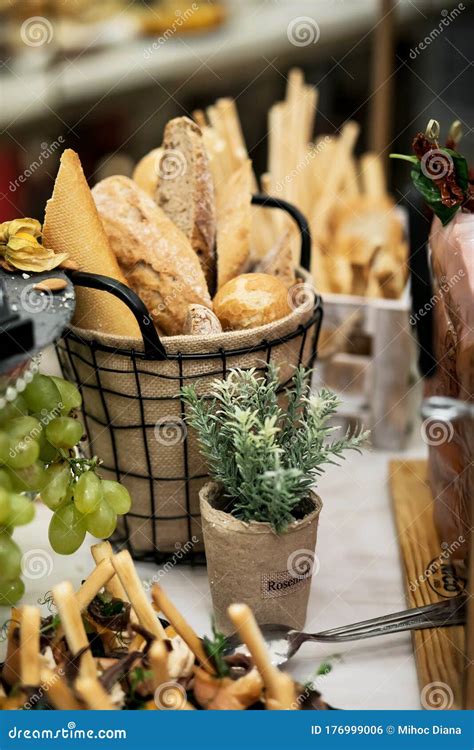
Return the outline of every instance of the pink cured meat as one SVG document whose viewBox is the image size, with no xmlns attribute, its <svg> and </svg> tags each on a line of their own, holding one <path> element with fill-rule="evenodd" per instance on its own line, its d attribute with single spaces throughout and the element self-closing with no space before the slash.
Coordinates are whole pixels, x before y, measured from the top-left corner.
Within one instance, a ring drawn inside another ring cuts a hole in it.
<svg viewBox="0 0 474 750">
<path fill-rule="evenodd" d="M 426 395 L 444 395 L 472 402 L 474 398 L 474 214 L 459 212 L 445 228 L 436 217 L 431 228 L 430 244 L 436 287 L 434 291 L 435 351 L 439 365 L 435 376 L 426 382 Z M 474 448 L 474 423 L 463 420 L 454 423 L 446 433 L 446 440 L 429 448 L 429 475 L 435 501 L 434 508 L 435 520 L 441 541 L 452 547 L 453 558 L 461 558 L 467 555 L 468 545 L 468 531 L 470 527 L 471 500 L 474 496 L 474 469 L 472 463 Z"/>
</svg>

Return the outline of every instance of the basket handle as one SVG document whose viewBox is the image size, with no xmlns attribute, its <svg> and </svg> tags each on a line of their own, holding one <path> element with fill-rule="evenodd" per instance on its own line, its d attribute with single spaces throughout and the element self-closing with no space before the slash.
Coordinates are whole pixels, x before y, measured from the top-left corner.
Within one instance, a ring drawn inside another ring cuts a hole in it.
<svg viewBox="0 0 474 750">
<path fill-rule="evenodd" d="M 143 341 L 145 358 L 153 360 L 163 360 L 167 358 L 167 354 L 145 305 L 139 296 L 131 289 L 121 282 L 110 277 L 92 273 L 77 271 L 67 273 L 74 285 L 108 292 L 112 294 L 125 304 L 133 314 L 138 324 Z"/>
<path fill-rule="evenodd" d="M 146 307 L 138 295 L 131 289 L 124 284 L 110 277 L 92 273 L 79 271 L 72 271 L 67 273 L 74 285 L 111 293 L 126 305 L 133 314 L 138 324 L 143 341 L 145 359 L 154 360 L 167 360 L 166 350 L 158 334 Z M 296 207 L 284 200 L 261 194 L 254 194 L 252 198 L 252 204 L 282 210 L 289 214 L 297 225 L 301 235 L 301 247 L 300 264 L 306 271 L 310 271 L 311 259 L 311 237 L 308 223 L 303 215 Z"/>
<path fill-rule="evenodd" d="M 311 235 L 308 223 L 305 217 L 298 208 L 285 200 L 262 194 L 254 194 L 252 197 L 252 204 L 264 207 L 275 208 L 281 209 L 290 215 L 297 225 L 301 236 L 300 264 L 303 269 L 310 272 L 311 262 Z"/>
</svg>

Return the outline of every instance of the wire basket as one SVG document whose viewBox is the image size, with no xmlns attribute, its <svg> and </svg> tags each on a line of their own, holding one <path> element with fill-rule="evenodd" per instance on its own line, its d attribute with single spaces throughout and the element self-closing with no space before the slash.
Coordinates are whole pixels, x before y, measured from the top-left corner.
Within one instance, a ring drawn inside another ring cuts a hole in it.
<svg viewBox="0 0 474 750">
<path fill-rule="evenodd" d="M 135 315 L 143 341 L 124 339 L 69 327 L 57 345 L 57 352 L 64 376 L 77 384 L 83 399 L 82 414 L 88 440 L 86 452 L 100 456 L 103 461 L 101 472 L 105 477 L 121 481 L 129 490 L 133 499 L 131 512 L 121 518 L 113 541 L 120 547 L 126 547 L 134 558 L 163 564 L 168 561 L 200 563 L 204 561 L 199 509 L 199 490 L 208 478 L 208 472 L 193 430 L 188 431 L 185 420 L 186 408 L 180 395 L 182 386 L 195 383 L 200 394 L 208 394 L 213 380 L 226 377 L 230 368 L 255 369 L 263 373 L 270 362 L 280 367 L 280 391 L 284 388 L 297 365 L 311 367 L 314 363 L 322 317 L 322 306 L 309 281 L 311 239 L 306 221 L 297 209 L 283 201 L 263 196 L 253 196 L 252 203 L 286 211 L 297 222 L 301 235 L 301 268 L 298 273 L 302 281 L 302 299 L 297 299 L 294 310 L 283 319 L 254 329 L 202 336 L 175 336 L 160 340 L 144 304 L 132 290 L 113 279 L 88 273 L 72 272 L 71 277 L 76 285 L 107 291 L 121 299 Z"/>
</svg>

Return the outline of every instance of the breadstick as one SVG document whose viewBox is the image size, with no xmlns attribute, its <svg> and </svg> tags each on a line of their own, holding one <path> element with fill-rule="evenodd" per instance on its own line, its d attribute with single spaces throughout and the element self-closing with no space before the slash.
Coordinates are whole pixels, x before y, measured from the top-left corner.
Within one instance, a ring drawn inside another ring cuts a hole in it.
<svg viewBox="0 0 474 750">
<path fill-rule="evenodd" d="M 362 155 L 360 161 L 362 185 L 365 194 L 370 197 L 375 199 L 386 198 L 386 184 L 383 166 L 381 158 L 375 153 L 369 152 Z"/>
<path fill-rule="evenodd" d="M 61 674 L 46 668 L 41 668 L 41 681 L 44 693 L 47 691 L 48 699 L 57 710 L 79 710 L 83 707 L 77 700 Z"/>
<path fill-rule="evenodd" d="M 162 639 L 161 641 L 154 641 L 148 652 L 148 656 L 153 673 L 154 686 L 155 690 L 164 683 L 169 682 L 170 678 L 168 668 L 168 652 L 165 643 Z"/>
<path fill-rule="evenodd" d="M 121 583 L 125 590 L 135 612 L 142 626 L 159 639 L 167 638 L 165 632 L 158 618 L 146 596 L 135 568 L 130 553 L 126 550 L 124 550 L 112 558 L 112 563 Z"/>
<path fill-rule="evenodd" d="M 37 687 L 40 683 L 40 629 L 41 617 L 40 610 L 35 607 L 25 605 L 22 609 L 20 637 L 20 668 L 22 685 L 30 687 Z"/>
<path fill-rule="evenodd" d="M 272 709 L 297 709 L 295 686 L 293 680 L 287 675 L 279 671 L 272 663 L 264 640 L 250 607 L 244 604 L 232 604 L 227 611 L 229 616 L 249 650 L 256 666 L 261 675 L 266 688 L 268 703 L 268 707 Z"/>
<path fill-rule="evenodd" d="M 94 659 L 89 648 L 89 642 L 86 634 L 79 607 L 73 589 L 72 584 L 68 582 L 63 582 L 53 588 L 53 597 L 59 614 L 62 627 L 70 650 L 73 656 L 76 656 L 81 650 L 86 649 L 83 654 L 80 661 L 80 674 L 85 677 L 96 678 L 96 668 Z"/>
<path fill-rule="evenodd" d="M 101 589 L 115 576 L 115 572 L 112 563 L 110 559 L 104 558 L 97 566 L 83 584 L 76 594 L 76 600 L 81 611 L 87 608 L 90 603 Z"/>
<path fill-rule="evenodd" d="M 106 559 L 111 560 L 114 554 L 111 544 L 107 541 L 104 541 L 91 546 L 91 551 L 92 555 L 97 566 L 102 560 Z M 129 601 L 126 593 L 117 575 L 114 575 L 108 582 L 105 587 L 112 597 L 125 601 Z"/>
<path fill-rule="evenodd" d="M 21 619 L 22 613 L 21 609 L 12 608 L 10 621 L 8 626 L 7 643 L 7 651 L 2 673 L 2 678 L 7 684 L 12 685 L 20 681 L 21 677 L 20 668 L 20 649 L 15 640 L 14 635 L 18 627 L 21 626 Z"/>
<path fill-rule="evenodd" d="M 193 111 L 192 116 L 193 119 L 200 128 L 204 128 L 207 127 L 207 122 L 206 117 L 204 111 L 200 109 L 197 109 Z"/>
<path fill-rule="evenodd" d="M 169 599 L 159 584 L 155 583 L 152 589 L 152 597 L 156 606 L 165 616 L 177 633 L 184 641 L 205 670 L 210 674 L 215 674 L 215 671 L 204 649 L 201 641 L 196 633 Z"/>
<path fill-rule="evenodd" d="M 112 702 L 110 697 L 97 678 L 79 677 L 75 683 L 75 688 L 77 692 L 86 705 L 89 710 L 116 710 L 116 708 Z"/>
</svg>

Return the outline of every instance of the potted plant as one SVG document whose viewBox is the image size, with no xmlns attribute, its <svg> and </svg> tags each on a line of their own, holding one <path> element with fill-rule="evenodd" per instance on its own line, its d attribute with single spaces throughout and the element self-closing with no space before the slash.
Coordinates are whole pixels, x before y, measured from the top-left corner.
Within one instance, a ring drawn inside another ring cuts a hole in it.
<svg viewBox="0 0 474 750">
<path fill-rule="evenodd" d="M 369 434 L 361 431 L 351 436 L 347 433 L 341 440 L 330 440 L 328 421 L 338 407 L 337 397 L 326 389 L 312 395 L 310 388 L 310 371 L 299 367 L 283 393 L 278 393 L 280 385 L 278 370 L 271 366 L 261 375 L 254 370 L 231 370 L 226 380 L 212 382 L 210 394 L 199 396 L 194 386 L 183 388 L 183 397 L 187 405 L 187 421 L 196 431 L 201 451 L 206 460 L 213 479 L 202 488 L 200 495 L 203 532 L 211 591 L 217 627 L 227 634 L 232 628 L 225 612 L 232 602 L 245 602 L 252 607 L 260 624 L 274 623 L 300 629 L 304 625 L 314 561 L 318 521 L 322 503 L 313 488 L 326 463 L 334 463 L 349 449 L 358 450 Z"/>
</svg>

